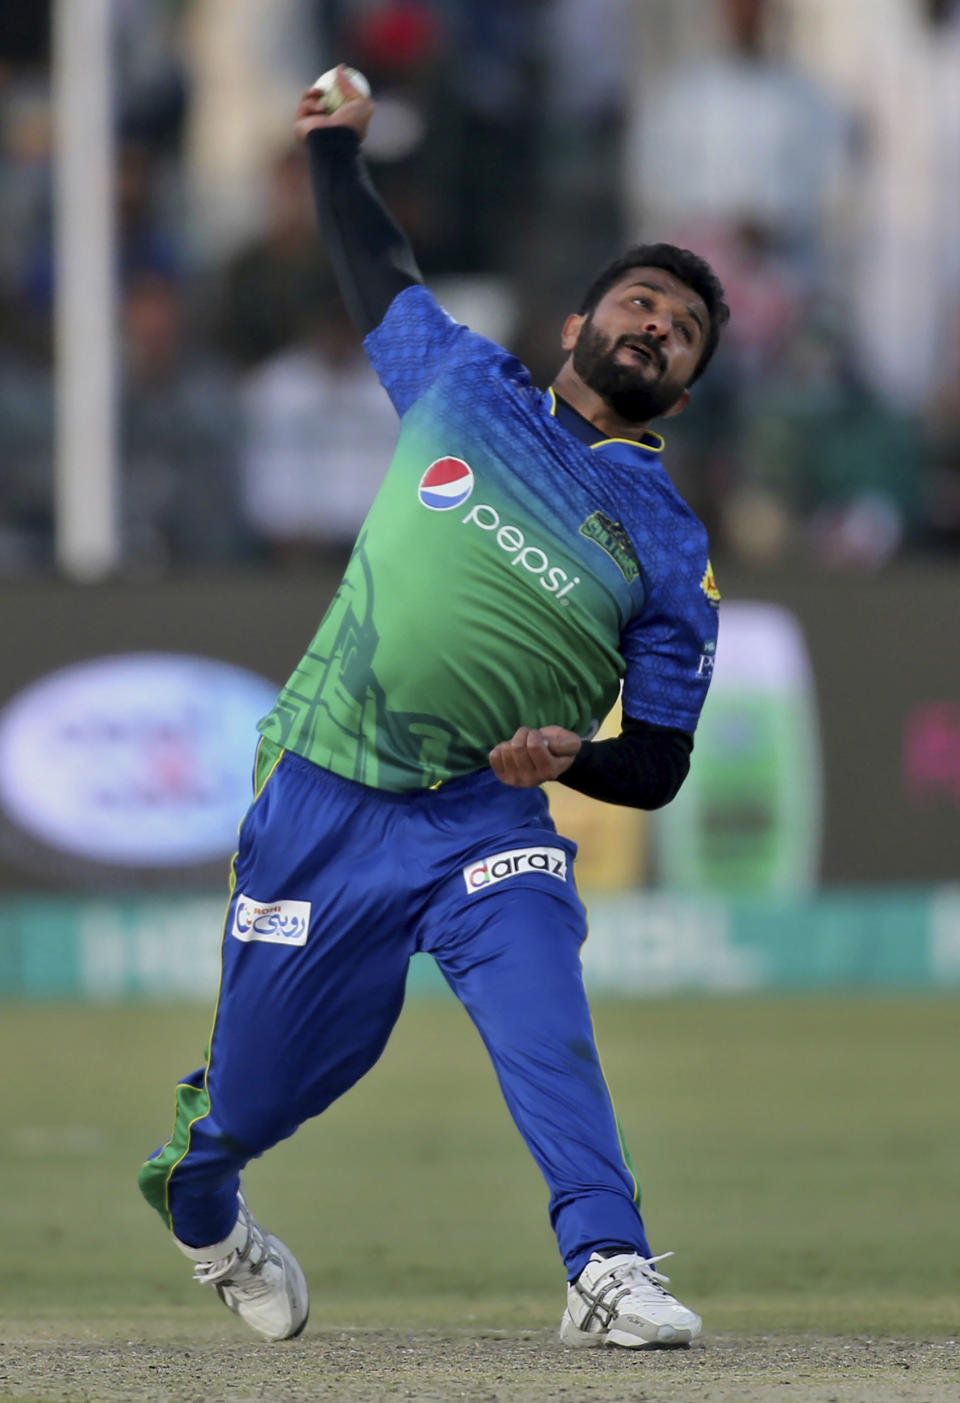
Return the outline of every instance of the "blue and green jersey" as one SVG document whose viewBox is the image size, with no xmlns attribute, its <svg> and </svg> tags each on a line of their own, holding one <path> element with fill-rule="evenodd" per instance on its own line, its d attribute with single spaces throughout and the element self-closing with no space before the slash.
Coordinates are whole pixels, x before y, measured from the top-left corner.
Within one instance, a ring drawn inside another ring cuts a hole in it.
<svg viewBox="0 0 960 1403">
<path fill-rule="evenodd" d="M 420 285 L 402 291 L 364 345 L 400 416 L 400 434 L 389 471 L 360 533 L 342 583 L 306 653 L 259 729 L 269 740 L 347 778 L 388 791 L 415 791 L 486 766 L 489 749 L 521 726 L 557 725 L 588 735 L 610 710 L 622 682 L 625 713 L 661 725 L 694 731 L 709 682 L 717 637 L 717 600 L 703 527 L 672 485 L 660 461 L 660 439 L 580 441 L 558 422 L 553 394 L 535 389 L 523 365 L 502 348 L 452 320 Z"/>
</svg>

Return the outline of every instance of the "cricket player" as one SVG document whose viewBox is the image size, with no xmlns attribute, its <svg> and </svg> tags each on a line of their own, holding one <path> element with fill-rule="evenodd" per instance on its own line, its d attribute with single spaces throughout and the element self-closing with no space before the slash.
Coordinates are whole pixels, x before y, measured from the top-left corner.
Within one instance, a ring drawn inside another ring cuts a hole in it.
<svg viewBox="0 0 960 1403">
<path fill-rule="evenodd" d="M 312 89 L 301 98 L 295 128 L 308 147 L 321 232 L 366 351 L 401 419 L 396 452 L 331 606 L 270 714 L 260 722 L 253 801 L 241 827 L 223 939 L 221 986 L 207 1063 L 178 1084 L 173 1135 L 142 1167 L 139 1184 L 195 1267 L 194 1275 L 265 1338 L 295 1337 L 308 1319 L 308 1286 L 292 1252 L 254 1220 L 239 1187 L 242 1168 L 347 1091 L 378 1059 L 400 1012 L 410 955 L 429 951 L 485 1041 L 509 1109 L 550 1190 L 550 1214 L 569 1283 L 560 1336 L 567 1345 L 678 1346 L 699 1335 L 700 1319 L 671 1295 L 646 1236 L 635 1182 L 598 1059 L 579 963 L 586 917 L 573 880 L 575 845 L 555 832 L 541 784 L 556 779 L 600 800 L 651 809 L 669 802 L 683 781 L 714 659 L 718 602 L 702 526 L 670 483 L 650 421 L 682 411 L 728 316 L 719 282 L 702 259 L 666 244 L 637 247 L 601 273 L 562 328 L 563 365 L 545 393 L 511 354 L 449 318 L 422 283 L 408 244 L 372 188 L 359 150 L 374 108 L 339 71 L 343 105 L 328 116 Z M 622 686 L 622 735 L 590 743 Z"/>
</svg>

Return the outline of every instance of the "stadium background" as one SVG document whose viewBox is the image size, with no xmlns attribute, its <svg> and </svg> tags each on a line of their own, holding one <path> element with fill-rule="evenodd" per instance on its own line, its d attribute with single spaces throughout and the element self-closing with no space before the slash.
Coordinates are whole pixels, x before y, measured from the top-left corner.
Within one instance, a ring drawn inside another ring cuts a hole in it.
<svg viewBox="0 0 960 1403">
<path fill-rule="evenodd" d="M 650 818 L 555 795 L 558 820 L 579 836 L 593 928 L 585 959 L 620 1103 L 664 1141 L 645 1148 L 663 1218 L 685 1250 L 741 1251 L 794 1324 L 825 1325 L 809 1302 L 831 1287 L 850 1301 L 881 1260 L 876 1219 L 906 1210 L 929 1293 L 913 1311 L 849 1305 L 851 1329 L 946 1320 L 949 1267 L 938 1233 L 959 1148 L 957 1121 L 939 1094 L 960 981 L 960 665 L 956 616 L 960 552 L 960 4 L 938 0 L 114 0 L 112 18 L 116 520 L 113 558 L 98 570 L 71 567 L 58 502 L 56 128 L 50 7 L 41 0 L 6 0 L 0 12 L 0 830 L 0 1017 L 7 1065 L 34 1068 L 6 1090 L 3 1217 L 15 1261 L 33 1264 L 38 1226 L 53 1249 L 18 1303 L 63 1313 L 62 1281 L 88 1282 L 99 1248 L 75 1223 L 110 1183 L 127 1240 L 151 1242 L 127 1172 L 163 1127 L 170 1079 L 195 1063 L 216 978 L 224 876 L 250 772 L 253 722 L 295 661 L 331 594 L 392 445 L 392 416 L 360 357 L 314 236 L 303 159 L 288 137 L 298 91 L 340 56 L 366 71 L 381 102 L 368 153 L 377 185 L 411 235 L 426 276 L 453 312 L 517 350 L 543 384 L 555 368 L 557 329 L 596 267 L 632 240 L 665 237 L 708 254 L 730 291 L 732 331 L 684 417 L 668 425 L 668 466 L 709 528 L 724 608 L 718 666 L 686 789 L 671 810 Z M 412 974 L 410 1024 L 375 1088 L 330 1121 L 346 1165 L 372 1160 L 364 1107 L 395 1135 L 393 1227 L 431 1164 L 482 1196 L 487 1171 L 518 1210 L 452 1279 L 417 1245 L 416 1289 L 472 1299 L 481 1320 L 495 1320 L 496 1243 L 512 1239 L 531 1320 L 540 1322 L 550 1242 L 523 1224 L 541 1211 L 537 1188 L 477 1069 L 396 1105 L 389 1078 L 444 1056 L 474 1068 L 430 966 Z M 846 1276 L 783 1222 L 810 1184 L 803 1137 L 834 1150 L 841 1180 L 819 1183 L 821 1228 L 852 1253 Z M 661 1089 L 634 1085 L 647 1031 L 687 1069 L 691 1130 Z M 320 1139 L 258 1175 L 280 1221 Z M 740 1153 L 766 1167 L 765 1199 L 751 1229 L 735 1182 Z M 165 1260 L 130 1296 L 131 1306 L 188 1302 Z M 357 1223 L 321 1234 L 356 1300 L 367 1290 L 350 1264 Z M 701 1155 L 716 1155 L 726 1228 L 699 1208 Z M 401 1233 L 384 1269 L 395 1317 L 407 1290 Z M 347 1205 L 381 1192 L 366 1169 L 336 1184 Z M 115 1312 L 126 1289 L 116 1269 L 90 1299 Z M 454 1234 L 459 1214 L 433 1184 L 431 1204 Z M 476 1075 L 475 1122 L 451 1111 Z M 746 1282 L 721 1324 L 750 1320 Z M 93 1089 L 119 1077 L 120 1112 Z M 728 1284 L 707 1272 L 706 1295 L 722 1304 Z M 925 1203 L 903 1204 L 915 1174 L 925 1181 Z M 408 1226 L 422 1245 L 430 1220 L 416 1213 Z"/>
</svg>

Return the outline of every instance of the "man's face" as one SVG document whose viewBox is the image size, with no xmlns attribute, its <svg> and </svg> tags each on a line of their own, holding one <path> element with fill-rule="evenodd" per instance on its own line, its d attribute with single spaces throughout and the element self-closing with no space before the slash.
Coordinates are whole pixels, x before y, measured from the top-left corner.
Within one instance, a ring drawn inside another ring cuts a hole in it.
<svg viewBox="0 0 960 1403">
<path fill-rule="evenodd" d="M 664 269 L 639 267 L 630 270 L 604 296 L 590 316 L 569 318 L 564 329 L 564 347 L 573 351 L 573 369 L 625 421 L 639 424 L 683 407 L 686 401 L 686 388 L 697 367 L 709 329 L 709 317 L 703 300 L 690 288 Z"/>
</svg>

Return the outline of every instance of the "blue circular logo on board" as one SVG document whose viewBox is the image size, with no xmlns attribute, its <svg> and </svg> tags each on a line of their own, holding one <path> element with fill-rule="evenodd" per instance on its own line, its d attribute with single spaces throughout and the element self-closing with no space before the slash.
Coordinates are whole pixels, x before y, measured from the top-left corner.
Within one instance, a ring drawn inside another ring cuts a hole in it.
<svg viewBox="0 0 960 1403">
<path fill-rule="evenodd" d="M 226 858 L 236 847 L 237 818 L 249 804 L 250 768 L 258 720 L 273 704 L 277 685 L 252 672 L 215 659 L 181 654 L 117 654 L 72 664 L 35 681 L 7 703 L 0 713 L 0 811 L 28 834 L 50 848 L 101 863 L 162 868 Z"/>
<path fill-rule="evenodd" d="M 454 457 L 444 457 L 433 462 L 424 473 L 418 486 L 418 496 L 421 503 L 431 510 L 449 510 L 460 506 L 470 497 L 474 486 L 474 473 L 464 460 Z"/>
</svg>

